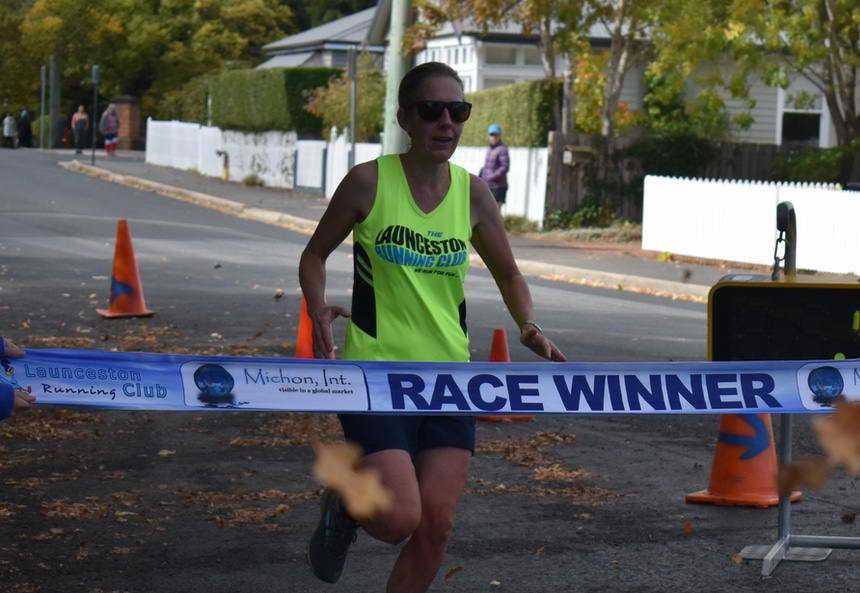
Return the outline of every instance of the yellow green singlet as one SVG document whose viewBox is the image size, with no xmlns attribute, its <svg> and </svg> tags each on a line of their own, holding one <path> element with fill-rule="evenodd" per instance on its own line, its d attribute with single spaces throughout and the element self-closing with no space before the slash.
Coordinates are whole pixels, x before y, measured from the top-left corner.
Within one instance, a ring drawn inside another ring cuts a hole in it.
<svg viewBox="0 0 860 593">
<path fill-rule="evenodd" d="M 373 207 L 365 220 L 354 225 L 354 288 L 351 311 L 342 358 L 356 360 L 446 361 L 464 362 L 469 360 L 464 281 L 469 264 L 469 242 L 471 238 L 469 175 L 463 168 L 449 163 L 451 184 L 443 201 L 430 213 L 421 212 L 411 195 L 399 155 L 387 155 L 378 158 L 378 187 Z"/>
</svg>

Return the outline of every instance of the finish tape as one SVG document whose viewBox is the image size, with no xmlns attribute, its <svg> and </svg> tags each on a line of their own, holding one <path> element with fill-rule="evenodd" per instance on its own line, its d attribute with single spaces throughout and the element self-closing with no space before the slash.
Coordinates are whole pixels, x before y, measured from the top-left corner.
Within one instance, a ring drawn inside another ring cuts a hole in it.
<svg viewBox="0 0 860 593">
<path fill-rule="evenodd" d="M 179 355 L 76 350 L 28 349 L 25 358 L 0 358 L 5 371 L 0 381 L 32 393 L 40 404 L 131 410 L 223 410 L 421 414 L 700 414 L 831 412 L 837 399 L 860 400 L 860 360 L 732 362 L 589 363 L 516 362 L 416 363 Z"/>
</svg>

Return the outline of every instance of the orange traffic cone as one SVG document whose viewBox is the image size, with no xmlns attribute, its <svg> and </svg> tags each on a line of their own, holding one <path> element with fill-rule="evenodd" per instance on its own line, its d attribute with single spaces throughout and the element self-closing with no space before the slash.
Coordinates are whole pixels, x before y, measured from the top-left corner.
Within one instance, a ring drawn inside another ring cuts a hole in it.
<svg viewBox="0 0 860 593">
<path fill-rule="evenodd" d="M 706 503 L 724 506 L 747 506 L 765 508 L 778 504 L 779 500 L 776 483 L 777 467 L 770 414 L 753 414 L 735 415 L 729 414 L 722 416 L 709 487 L 705 490 L 688 494 L 685 501 L 692 503 Z M 792 492 L 791 501 L 801 500 L 801 492 Z"/>
<path fill-rule="evenodd" d="M 505 329 L 497 327 L 494 331 L 489 360 L 491 362 L 510 362 L 508 346 Z M 478 416 L 477 420 L 498 422 L 521 421 L 534 421 L 534 416 L 522 416 L 513 415 L 509 416 Z"/>
<path fill-rule="evenodd" d="M 301 309 L 298 327 L 295 358 L 311 359 L 314 358 L 313 353 L 312 330 L 312 324 L 307 311 L 307 304 L 303 295 L 301 302 Z"/>
<path fill-rule="evenodd" d="M 298 327 L 295 358 L 314 359 L 313 349 L 312 322 L 308 314 L 307 307 L 307 302 L 303 295 L 301 303 L 301 309 Z M 334 359 L 333 351 L 330 358 Z"/>
<path fill-rule="evenodd" d="M 129 229 L 127 220 L 121 219 L 118 224 L 110 294 L 109 306 L 107 310 L 97 309 L 98 314 L 106 318 L 152 316 L 154 312 L 146 308 L 137 268 Z"/>
</svg>

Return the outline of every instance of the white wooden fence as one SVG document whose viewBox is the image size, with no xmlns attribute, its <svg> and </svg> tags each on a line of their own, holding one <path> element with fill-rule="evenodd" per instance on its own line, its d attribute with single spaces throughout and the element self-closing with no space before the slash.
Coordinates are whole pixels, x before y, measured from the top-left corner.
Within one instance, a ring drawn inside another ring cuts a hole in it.
<svg viewBox="0 0 860 593">
<path fill-rule="evenodd" d="M 841 274 L 860 274 L 860 192 L 844 191 L 838 186 L 815 184 L 791 184 L 687 179 L 649 176 L 645 178 L 642 249 L 703 258 L 766 265 L 773 265 L 776 237 L 776 204 L 787 201 L 793 205 L 797 219 L 796 265 L 798 269 Z"/>
<path fill-rule="evenodd" d="M 268 132 L 256 134 L 247 134 L 189 123 L 174 121 L 154 121 L 150 119 L 147 123 L 146 158 L 147 163 L 187 170 L 194 170 L 205 176 L 223 177 L 226 170 L 229 181 L 242 182 L 253 176 L 267 186 L 292 188 L 294 184 L 297 144 L 297 135 L 293 132 Z"/>
<path fill-rule="evenodd" d="M 146 162 L 186 170 L 194 170 L 204 175 L 215 177 L 226 177 L 231 181 L 242 182 L 253 175 L 267 186 L 305 191 L 330 197 L 348 171 L 349 155 L 352 145 L 346 134 L 336 135 L 331 141 L 317 140 L 298 140 L 294 133 L 271 132 L 259 134 L 246 134 L 175 121 L 157 121 L 149 119 L 147 123 Z M 509 188 L 503 214 L 522 216 L 542 226 L 546 197 L 548 166 L 548 150 L 544 148 L 515 148 L 510 148 L 511 168 L 508 176 Z M 470 147 L 460 146 L 451 161 L 477 174 L 484 163 L 487 147 Z M 382 154 L 382 145 L 374 143 L 356 143 L 355 163 L 367 162 Z"/>
<path fill-rule="evenodd" d="M 682 179 L 650 176 L 645 179 L 642 249 L 704 258 L 772 266 L 776 236 L 776 205 L 784 200 L 793 203 L 797 217 L 797 268 L 843 274 L 860 274 L 860 192 L 842 191 L 838 186 Z M 243 134 L 190 123 L 147 121 L 146 162 L 197 172 L 207 176 L 222 177 L 241 183 L 252 175 L 269 187 L 303 190 L 330 197 L 347 172 L 351 144 L 345 134 L 335 136 L 332 141 L 298 140 L 294 133 Z M 502 214 L 521 215 L 541 225 L 544 217 L 548 169 L 548 149 L 509 148 L 511 159 L 508 199 Z M 483 165 L 487 147 L 459 147 L 451 161 L 476 174 Z M 365 162 L 381 155 L 381 145 L 357 143 L 355 163 Z"/>
</svg>

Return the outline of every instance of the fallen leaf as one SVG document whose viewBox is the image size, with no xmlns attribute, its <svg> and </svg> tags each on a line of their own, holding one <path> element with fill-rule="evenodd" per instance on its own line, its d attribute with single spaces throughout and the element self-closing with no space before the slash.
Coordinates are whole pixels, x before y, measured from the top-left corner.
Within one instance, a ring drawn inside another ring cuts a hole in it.
<svg viewBox="0 0 860 593">
<path fill-rule="evenodd" d="M 693 532 L 693 528 L 692 524 L 688 522 L 684 526 L 684 531 L 686 534 L 690 534 Z"/>
<path fill-rule="evenodd" d="M 819 489 L 825 485 L 832 471 L 832 466 L 827 460 L 816 458 L 803 458 L 786 465 L 780 466 L 777 476 L 777 491 L 780 496 L 788 496 L 797 488 L 803 486 Z"/>
<path fill-rule="evenodd" d="M 446 573 L 444 577 L 444 580 L 448 580 L 450 578 L 454 575 L 462 571 L 463 570 L 462 566 L 457 566 Z"/>
<path fill-rule="evenodd" d="M 163 457 L 176 454 L 176 451 L 168 450 L 160 450 L 157 455 Z"/>
<path fill-rule="evenodd" d="M 313 469 L 313 475 L 319 482 L 335 491 L 343 500 L 350 515 L 359 520 L 370 518 L 391 509 L 393 502 L 391 493 L 383 486 L 379 472 L 371 468 L 356 470 L 362 455 L 360 447 L 351 443 L 328 443 L 315 445 L 316 459 Z"/>
<path fill-rule="evenodd" d="M 732 556 L 732 563 L 735 564 L 742 564 L 744 560 L 740 553 L 738 553 Z"/>
<path fill-rule="evenodd" d="M 819 442 L 832 463 L 837 465 L 841 464 L 856 478 L 860 473 L 860 403 L 843 400 L 837 402 L 835 412 L 827 417 L 815 419 L 813 423 Z"/>
</svg>

